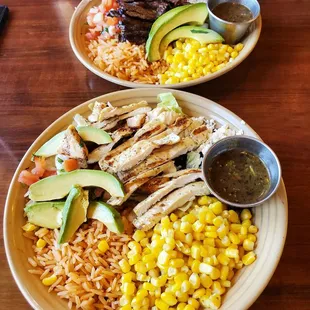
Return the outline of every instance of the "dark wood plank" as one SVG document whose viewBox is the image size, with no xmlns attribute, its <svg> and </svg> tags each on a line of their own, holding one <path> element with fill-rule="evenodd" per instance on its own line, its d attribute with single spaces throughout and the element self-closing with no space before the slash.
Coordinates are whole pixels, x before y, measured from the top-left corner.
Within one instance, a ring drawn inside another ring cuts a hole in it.
<svg viewBox="0 0 310 310">
<path fill-rule="evenodd" d="M 251 309 L 309 309 L 310 299 L 310 279 L 308 275 L 310 251 L 310 210 L 308 206 L 310 199 L 309 185 L 310 181 L 309 157 L 310 153 L 310 133 L 309 129 L 310 67 L 310 3 L 306 0 L 260 1 L 263 17 L 263 29 L 261 38 L 256 48 L 246 61 L 230 73 L 214 81 L 186 90 L 209 98 L 223 105 L 237 114 L 253 127 L 258 133 L 277 153 L 281 161 L 290 205 L 288 236 L 282 259 L 270 283 Z M 11 11 L 9 23 L 0 38 L 0 160 L 1 184 L 0 205 L 4 204 L 10 180 L 25 151 L 43 130 L 65 112 L 90 98 L 123 88 L 105 81 L 86 70 L 73 55 L 68 41 L 68 28 L 71 15 L 78 1 L 48 0 L 34 1 L 5 0 L 1 3 L 9 5 Z M 0 301 L 2 309 L 31 309 L 16 287 L 6 262 L 3 243 L 0 244 L 0 257 L 3 265 L 0 271 Z M 2 227 L 0 237 L 3 241 Z M 3 207 L 0 211 L 2 217 Z"/>
</svg>

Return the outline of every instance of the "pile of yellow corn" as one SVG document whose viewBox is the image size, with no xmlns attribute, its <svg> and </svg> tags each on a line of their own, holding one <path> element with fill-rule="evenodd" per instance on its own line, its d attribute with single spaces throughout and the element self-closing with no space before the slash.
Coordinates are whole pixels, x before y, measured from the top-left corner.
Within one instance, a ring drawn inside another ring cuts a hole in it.
<svg viewBox="0 0 310 310">
<path fill-rule="evenodd" d="M 170 45 L 164 54 L 164 58 L 169 65 L 169 67 L 165 73 L 159 75 L 159 80 L 160 84 L 172 84 L 189 81 L 213 73 L 222 69 L 231 61 L 237 57 L 243 48 L 243 44 L 239 43 L 233 47 L 226 44 L 203 44 L 196 40 L 192 39 L 179 39 L 175 44 L 175 49 Z"/>
<path fill-rule="evenodd" d="M 244 266 L 255 262 L 256 256 L 253 251 L 256 239 L 255 233 L 259 230 L 251 223 L 252 213 L 245 208 L 239 216 L 234 210 L 227 210 L 226 206 L 212 197 L 204 196 L 198 199 L 197 204 L 186 214 L 180 211 L 171 214 L 163 218 L 160 223 L 156 225 L 153 231 L 145 232 L 136 230 L 133 236 L 133 240 L 128 245 L 130 249 L 127 255 L 127 259 L 120 260 L 120 266 L 123 272 L 121 289 L 123 294 L 120 300 L 121 310 L 139 309 L 146 310 L 154 306 L 158 309 L 163 310 L 181 309 L 188 310 L 198 309 L 201 305 L 213 309 L 218 309 L 221 304 L 221 297 L 230 286 L 236 269 L 240 269 Z"/>
</svg>

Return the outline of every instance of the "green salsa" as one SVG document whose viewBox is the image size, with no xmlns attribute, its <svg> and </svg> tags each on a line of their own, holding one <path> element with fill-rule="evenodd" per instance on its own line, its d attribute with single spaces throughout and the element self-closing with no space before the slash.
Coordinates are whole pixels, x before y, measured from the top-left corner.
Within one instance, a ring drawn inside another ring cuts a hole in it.
<svg viewBox="0 0 310 310">
<path fill-rule="evenodd" d="M 221 197 L 229 202 L 245 204 L 248 203 L 253 203 L 261 199 L 270 188 L 270 178 L 267 170 L 263 162 L 255 155 L 247 151 L 238 149 L 234 149 L 222 153 L 216 156 L 210 166 L 207 176 L 210 185 L 215 192 Z"/>
</svg>

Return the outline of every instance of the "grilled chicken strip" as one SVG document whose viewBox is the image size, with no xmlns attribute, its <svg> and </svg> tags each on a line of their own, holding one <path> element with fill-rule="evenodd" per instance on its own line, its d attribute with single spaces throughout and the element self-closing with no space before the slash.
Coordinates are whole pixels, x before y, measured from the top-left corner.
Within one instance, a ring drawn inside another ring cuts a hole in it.
<svg viewBox="0 0 310 310">
<path fill-rule="evenodd" d="M 127 119 L 127 125 L 132 128 L 140 128 L 144 124 L 146 116 L 146 114 L 139 114 L 135 116 L 133 116 Z"/>
<path fill-rule="evenodd" d="M 150 156 L 141 163 L 132 169 L 128 171 L 118 173 L 119 178 L 123 181 L 127 181 L 136 176 L 143 171 L 153 168 L 186 153 L 195 149 L 204 142 L 208 140 L 208 127 L 204 125 L 197 128 L 191 133 L 190 137 L 186 137 L 176 144 L 172 146 L 164 146 L 159 149 L 154 151 Z"/>
<path fill-rule="evenodd" d="M 184 169 L 182 170 L 170 172 L 167 174 L 162 175 L 154 178 L 149 181 L 139 188 L 139 193 L 146 194 L 152 194 L 161 188 L 167 185 L 166 184 L 166 183 L 174 179 L 183 175 L 194 173 L 198 173 L 202 170 L 198 169 Z"/>
<path fill-rule="evenodd" d="M 100 129 L 108 130 L 112 129 L 116 126 L 117 126 L 119 122 L 126 119 L 131 118 L 140 114 L 145 114 L 151 110 L 151 107 L 140 107 L 142 108 L 137 108 L 137 109 L 125 114 L 100 121 L 93 123 L 91 125 L 97 128 L 102 128 Z M 143 125 L 142 123 L 140 127 Z"/>
<path fill-rule="evenodd" d="M 155 192 L 151 195 L 149 196 L 143 201 L 136 206 L 133 210 L 139 218 L 139 216 L 140 216 L 149 210 L 152 206 L 171 192 L 176 189 L 179 188 L 183 187 L 188 184 L 198 179 L 202 179 L 202 174 L 200 170 L 196 172 L 182 175 L 172 180 L 167 183 L 160 189 Z"/>
<path fill-rule="evenodd" d="M 98 102 L 96 101 L 93 105 L 91 109 L 92 111 L 92 113 L 88 116 L 88 120 L 91 122 L 97 122 L 99 118 L 99 116 L 102 110 L 107 107 L 107 104 L 102 102 Z"/>
<path fill-rule="evenodd" d="M 73 125 L 70 125 L 65 132 L 64 138 L 63 139 L 59 147 L 58 148 L 57 153 L 60 154 L 68 156 L 68 157 L 82 160 L 86 160 L 88 155 L 88 151 L 86 146 L 82 139 Z"/>
<path fill-rule="evenodd" d="M 160 121 L 168 125 L 170 125 L 174 123 L 177 118 L 181 116 L 182 115 L 178 113 L 173 111 L 168 110 L 168 112 L 165 108 L 161 107 L 157 107 L 151 111 L 147 114 L 147 122 L 149 122 L 155 120 L 155 119 Z"/>
<path fill-rule="evenodd" d="M 163 172 L 171 169 L 175 167 L 174 166 L 173 160 L 169 162 L 164 164 L 141 174 L 127 183 L 124 184 L 125 196 L 121 198 L 119 197 L 113 197 L 108 200 L 108 203 L 115 206 L 116 205 L 120 205 L 126 201 L 137 189 L 149 180 L 154 177 Z"/>
<path fill-rule="evenodd" d="M 78 127 L 79 126 L 89 126 L 90 124 L 90 122 L 85 118 L 79 114 L 76 114 L 73 118 L 74 120 Z"/>
<path fill-rule="evenodd" d="M 102 158 L 105 157 L 106 154 L 111 151 L 115 144 L 123 138 L 129 136 L 133 134 L 135 130 L 126 125 L 120 128 L 119 128 L 111 134 L 112 142 L 106 145 L 102 145 L 95 149 L 89 154 L 88 159 L 88 163 L 91 164 L 97 162 Z"/>
<path fill-rule="evenodd" d="M 141 216 L 133 220 L 133 223 L 136 228 L 146 231 L 150 229 L 161 220 L 161 218 L 165 216 L 174 211 L 174 210 L 195 199 L 195 196 L 208 195 L 209 191 L 205 183 L 203 181 L 191 183 L 185 186 L 174 191 L 157 203 L 154 206 Z"/>
<path fill-rule="evenodd" d="M 142 101 L 138 103 L 135 103 L 119 107 L 107 107 L 101 110 L 103 111 L 100 112 L 99 119 L 97 120 L 101 121 L 118 116 L 131 112 L 139 108 L 145 107 L 149 107 L 148 103 L 146 101 Z"/>
<path fill-rule="evenodd" d="M 107 159 L 102 162 L 101 166 L 106 168 L 103 170 L 113 173 L 117 173 L 128 170 L 136 166 L 144 160 L 157 148 L 163 145 L 173 145 L 179 142 L 181 140 L 177 134 L 182 131 L 189 126 L 191 122 L 191 118 L 178 118 L 168 129 L 163 132 L 148 139 L 142 140 L 135 143 L 130 147 L 124 150 L 118 155 L 108 160 Z"/>
</svg>

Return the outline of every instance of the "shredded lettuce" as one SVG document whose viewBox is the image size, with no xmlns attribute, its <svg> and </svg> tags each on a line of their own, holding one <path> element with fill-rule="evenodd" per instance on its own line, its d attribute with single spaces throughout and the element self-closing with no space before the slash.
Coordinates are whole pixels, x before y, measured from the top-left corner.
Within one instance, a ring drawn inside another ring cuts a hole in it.
<svg viewBox="0 0 310 310">
<path fill-rule="evenodd" d="M 183 114 L 182 110 L 177 101 L 173 95 L 173 94 L 169 92 L 170 93 L 162 93 L 158 95 L 158 98 L 159 102 L 157 106 L 160 107 L 162 107 L 168 110 L 171 110 L 177 113 Z"/>
<path fill-rule="evenodd" d="M 202 161 L 202 157 L 201 157 L 199 152 L 192 151 L 188 153 L 187 154 L 186 168 L 191 169 L 196 169 L 200 168 Z"/>
</svg>

